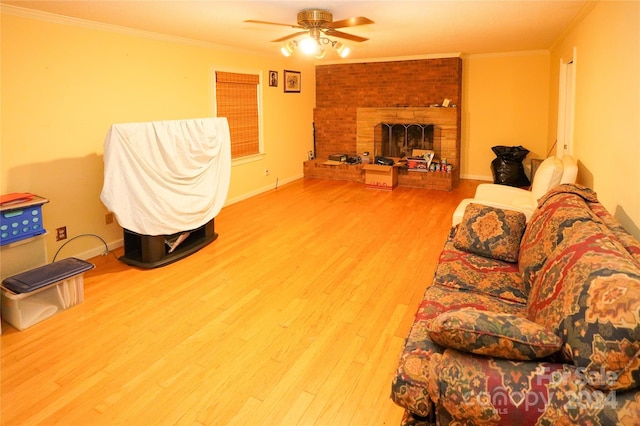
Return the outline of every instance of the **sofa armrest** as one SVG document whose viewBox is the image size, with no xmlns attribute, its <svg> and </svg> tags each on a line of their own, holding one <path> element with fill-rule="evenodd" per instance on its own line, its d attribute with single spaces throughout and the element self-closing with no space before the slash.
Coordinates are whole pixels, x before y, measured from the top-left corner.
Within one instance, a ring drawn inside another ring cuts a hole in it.
<svg viewBox="0 0 640 426">
<path fill-rule="evenodd" d="M 551 419 L 558 423 L 587 424 L 627 424 L 635 414 L 626 413 L 623 409 L 627 400 L 632 404 L 640 397 L 640 390 L 634 389 L 627 392 L 603 391 L 592 388 L 585 379 L 583 374 L 572 365 L 553 362 L 535 361 L 512 362 L 512 361 L 462 353 L 448 348 L 442 353 L 431 357 L 429 366 L 430 376 L 437 378 L 435 383 L 429 383 L 428 390 L 430 399 L 435 402 L 437 415 L 443 418 L 455 418 L 466 424 L 542 424 Z M 572 412 L 571 422 L 568 416 L 568 411 Z"/>
<path fill-rule="evenodd" d="M 533 210 L 537 204 L 537 200 L 534 200 L 531 192 L 523 189 L 504 185 L 494 184 L 480 184 L 477 188 L 474 197 L 477 200 L 492 202 L 519 207 L 526 208 Z"/>
</svg>

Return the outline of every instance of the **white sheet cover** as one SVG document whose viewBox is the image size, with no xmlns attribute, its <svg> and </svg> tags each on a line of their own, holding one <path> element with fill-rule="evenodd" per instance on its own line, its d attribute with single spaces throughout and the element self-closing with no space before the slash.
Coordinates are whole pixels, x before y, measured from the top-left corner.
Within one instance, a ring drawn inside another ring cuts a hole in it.
<svg viewBox="0 0 640 426">
<path fill-rule="evenodd" d="M 105 206 L 114 213 L 118 222 L 123 228 L 144 235 L 168 235 L 197 228 L 205 224 L 218 214 L 226 200 L 230 179 L 231 162 L 229 129 L 226 118 L 205 118 L 197 119 L 115 124 L 111 126 L 104 143 L 104 183 L 100 197 Z"/>
</svg>

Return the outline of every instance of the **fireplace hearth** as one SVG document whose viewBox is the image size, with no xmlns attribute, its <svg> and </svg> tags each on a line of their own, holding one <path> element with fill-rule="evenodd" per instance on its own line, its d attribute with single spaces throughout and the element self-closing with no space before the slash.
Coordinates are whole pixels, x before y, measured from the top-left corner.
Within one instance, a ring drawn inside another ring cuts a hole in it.
<svg viewBox="0 0 640 426">
<path fill-rule="evenodd" d="M 413 153 L 409 151 L 414 148 L 433 150 L 435 156 L 434 161 L 444 159 L 453 166 L 451 172 L 436 171 L 426 172 L 412 171 L 404 167 L 398 167 L 398 186 L 415 187 L 450 191 L 457 186 L 460 178 L 460 144 L 459 109 L 454 107 L 447 108 L 439 107 L 392 107 L 388 108 L 358 108 L 356 122 L 356 152 L 359 156 L 366 152 L 398 158 L 402 152 L 409 156 Z M 309 177 L 364 182 L 364 172 L 361 164 L 328 165 L 323 158 L 304 162 L 304 176 Z M 388 151 L 383 149 L 382 135 L 392 135 L 386 142 Z"/>
</svg>

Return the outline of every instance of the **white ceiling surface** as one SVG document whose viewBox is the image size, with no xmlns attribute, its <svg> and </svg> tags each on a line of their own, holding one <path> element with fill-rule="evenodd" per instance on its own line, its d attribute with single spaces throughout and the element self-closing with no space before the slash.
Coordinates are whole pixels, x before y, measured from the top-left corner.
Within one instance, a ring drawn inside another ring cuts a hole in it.
<svg viewBox="0 0 640 426">
<path fill-rule="evenodd" d="M 268 54 L 279 55 L 280 44 L 269 41 L 300 30 L 287 27 L 242 22 L 249 19 L 296 25 L 298 11 L 307 8 L 329 9 L 335 21 L 357 16 L 364 16 L 374 20 L 375 24 L 339 29 L 345 32 L 369 38 L 366 42 L 358 43 L 344 40 L 352 51 L 349 59 L 393 58 L 432 55 L 500 53 L 549 49 L 580 12 L 586 1 L 559 0 L 546 1 L 512 0 L 368 1 L 211 1 L 173 0 L 120 1 L 86 0 L 60 1 L 0 0 L 3 4 L 75 18 L 187 39 L 209 44 Z"/>
</svg>

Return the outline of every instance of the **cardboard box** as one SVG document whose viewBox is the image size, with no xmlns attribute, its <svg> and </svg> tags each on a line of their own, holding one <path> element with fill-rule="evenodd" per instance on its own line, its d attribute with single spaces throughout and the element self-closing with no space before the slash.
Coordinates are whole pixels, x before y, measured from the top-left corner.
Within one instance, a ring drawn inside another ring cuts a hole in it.
<svg viewBox="0 0 640 426">
<path fill-rule="evenodd" d="M 434 151 L 430 150 L 425 150 L 413 149 L 412 156 L 406 159 L 407 163 L 408 170 L 413 171 L 428 171 L 431 163 L 434 157 Z"/>
<path fill-rule="evenodd" d="M 407 158 L 407 168 L 413 170 L 413 169 L 422 170 L 428 170 L 430 162 L 428 160 L 421 157 L 411 157 Z"/>
<path fill-rule="evenodd" d="M 368 164 L 361 167 L 365 172 L 365 184 L 366 188 L 388 190 L 392 190 L 398 185 L 398 169 L 397 165 L 392 166 L 388 166 L 373 164 Z"/>
<path fill-rule="evenodd" d="M 434 151 L 433 150 L 413 149 L 412 152 L 411 156 L 414 157 L 424 157 L 426 153 L 427 154 L 428 154 L 433 158 Z"/>
</svg>

